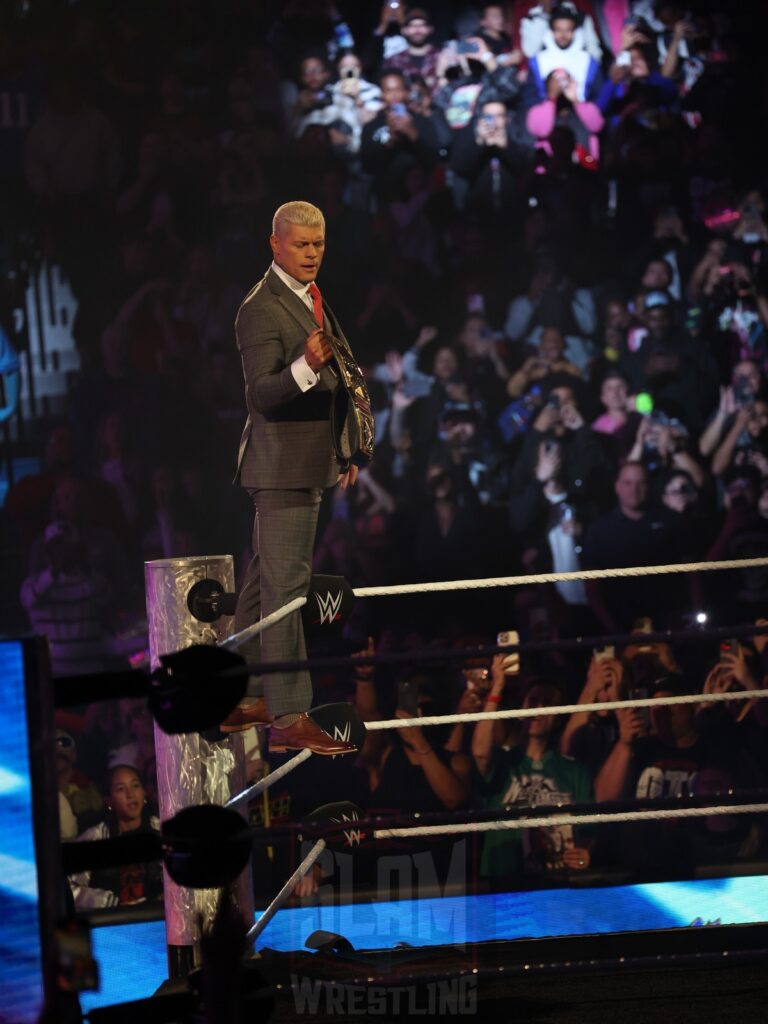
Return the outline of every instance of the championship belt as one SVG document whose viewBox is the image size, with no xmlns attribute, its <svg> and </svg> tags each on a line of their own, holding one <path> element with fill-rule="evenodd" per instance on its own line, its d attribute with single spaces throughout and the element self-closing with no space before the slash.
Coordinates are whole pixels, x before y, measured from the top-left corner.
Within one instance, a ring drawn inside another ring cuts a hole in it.
<svg viewBox="0 0 768 1024">
<path fill-rule="evenodd" d="M 365 380 L 361 370 L 345 343 L 326 331 L 325 337 L 333 352 L 339 379 L 338 384 L 333 393 L 331 411 L 331 432 L 333 444 L 337 458 L 343 464 L 353 463 L 359 466 L 365 466 L 372 460 L 374 448 L 374 419 L 372 414 L 370 398 Z"/>
</svg>

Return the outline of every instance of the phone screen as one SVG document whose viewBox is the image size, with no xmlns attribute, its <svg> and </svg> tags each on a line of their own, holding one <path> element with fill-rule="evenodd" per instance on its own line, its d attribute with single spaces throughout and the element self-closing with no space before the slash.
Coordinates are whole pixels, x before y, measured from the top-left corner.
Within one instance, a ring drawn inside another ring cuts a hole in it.
<svg viewBox="0 0 768 1024">
<path fill-rule="evenodd" d="M 412 717 L 417 717 L 419 708 L 418 699 L 418 688 L 417 684 L 411 681 L 403 681 L 398 684 L 398 709 L 405 711 Z"/>
</svg>

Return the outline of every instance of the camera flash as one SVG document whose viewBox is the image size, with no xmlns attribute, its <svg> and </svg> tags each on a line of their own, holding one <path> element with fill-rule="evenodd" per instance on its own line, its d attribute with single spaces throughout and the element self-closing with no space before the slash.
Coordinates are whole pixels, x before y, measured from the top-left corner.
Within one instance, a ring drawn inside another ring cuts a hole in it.
<svg viewBox="0 0 768 1024">
<path fill-rule="evenodd" d="M 705 624 L 707 621 L 707 614 L 702 611 L 697 613 L 695 618 L 697 623 L 701 625 Z"/>
</svg>

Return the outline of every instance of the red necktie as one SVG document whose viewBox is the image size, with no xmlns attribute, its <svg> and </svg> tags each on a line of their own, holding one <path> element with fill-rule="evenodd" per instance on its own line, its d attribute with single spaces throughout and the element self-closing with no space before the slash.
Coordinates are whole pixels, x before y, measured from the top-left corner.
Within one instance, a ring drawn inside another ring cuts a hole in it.
<svg viewBox="0 0 768 1024">
<path fill-rule="evenodd" d="M 318 325 L 322 327 L 324 323 L 322 297 L 319 289 L 313 281 L 309 286 L 308 291 L 313 303 L 313 314 Z"/>
</svg>

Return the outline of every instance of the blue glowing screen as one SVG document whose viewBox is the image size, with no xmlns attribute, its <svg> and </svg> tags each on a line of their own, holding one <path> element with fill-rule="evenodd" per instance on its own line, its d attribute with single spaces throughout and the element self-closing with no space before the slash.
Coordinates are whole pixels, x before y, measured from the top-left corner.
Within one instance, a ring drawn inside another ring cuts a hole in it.
<svg viewBox="0 0 768 1024">
<path fill-rule="evenodd" d="M 23 650 L 21 641 L 0 640 L 0 685 L 3 689 L 0 704 L 0 885 L 0 962 L 2 969 L 0 1020 L 5 1024 L 24 1024 L 38 1019 L 43 1001 L 43 988 L 38 911 L 38 888 L 33 827 L 32 792 L 29 767 Z"/>
</svg>

